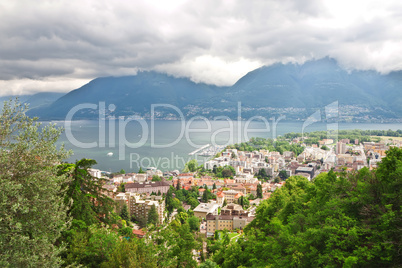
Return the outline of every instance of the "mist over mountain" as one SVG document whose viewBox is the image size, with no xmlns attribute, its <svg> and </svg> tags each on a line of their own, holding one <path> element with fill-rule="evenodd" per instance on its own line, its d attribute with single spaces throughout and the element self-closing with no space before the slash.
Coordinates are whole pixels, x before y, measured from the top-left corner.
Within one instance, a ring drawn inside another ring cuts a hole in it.
<svg viewBox="0 0 402 268">
<path fill-rule="evenodd" d="M 276 64 L 251 71 L 230 87 L 220 87 L 203 84 L 197 84 L 186 78 L 179 78 L 156 72 L 139 72 L 136 76 L 110 77 L 98 78 L 79 88 L 70 92 L 47 105 L 37 106 L 30 110 L 30 115 L 38 116 L 42 119 L 64 119 L 66 115 L 74 106 L 84 103 L 94 103 L 105 102 L 106 108 L 110 104 L 114 104 L 117 108 L 109 115 L 120 116 L 126 116 L 135 115 L 149 117 L 152 104 L 168 104 L 176 106 L 187 116 L 201 115 L 208 117 L 219 115 L 226 115 L 233 118 L 238 102 L 249 111 L 244 117 L 259 115 L 263 109 L 270 110 L 263 115 L 277 115 L 285 108 L 299 108 L 306 111 L 323 107 L 337 100 L 340 106 L 351 106 L 351 117 L 359 113 L 373 114 L 385 118 L 402 118 L 402 72 L 393 72 L 385 75 L 372 71 L 348 71 L 341 68 L 334 59 L 324 58 L 320 60 L 310 61 L 301 65 L 295 64 Z M 85 119 L 95 118 L 99 115 L 96 110 L 83 109 L 75 114 L 75 119 Z M 175 110 L 162 111 L 159 118 L 174 116 Z"/>
</svg>

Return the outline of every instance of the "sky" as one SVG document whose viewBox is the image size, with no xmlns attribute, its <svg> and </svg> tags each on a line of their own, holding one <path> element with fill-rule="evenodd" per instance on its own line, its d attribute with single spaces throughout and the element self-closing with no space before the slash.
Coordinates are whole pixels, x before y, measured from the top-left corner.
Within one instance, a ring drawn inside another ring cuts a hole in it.
<svg viewBox="0 0 402 268">
<path fill-rule="evenodd" d="M 150 70 L 164 72 L 177 77 L 187 77 L 196 82 L 218 85 L 231 85 L 248 72 L 259 67 L 279 62 L 301 64 L 306 61 L 328 57 L 336 59 L 340 65 L 347 69 L 375 70 L 384 73 L 402 69 L 402 0 L 375 1 L 365 0 L 264 0 L 260 1 L 176 0 L 129 1 L 125 0 L 54 0 L 50 1 L 14 0 L 1 0 L 0 5 L 0 96 L 30 94 L 38 92 L 68 92 L 85 84 L 96 77 L 134 75 L 139 71 Z"/>
</svg>

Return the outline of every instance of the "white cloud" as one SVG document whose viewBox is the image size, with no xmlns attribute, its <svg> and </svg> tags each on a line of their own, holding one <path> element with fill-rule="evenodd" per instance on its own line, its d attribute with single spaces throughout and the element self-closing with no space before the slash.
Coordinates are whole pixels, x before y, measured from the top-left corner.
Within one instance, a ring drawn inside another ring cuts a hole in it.
<svg viewBox="0 0 402 268">
<path fill-rule="evenodd" d="M 402 3 L 398 1 L 329 0 L 301 1 L 297 0 L 271 1 L 262 0 L 250 1 L 217 1 L 213 0 L 197 1 L 176 0 L 140 1 L 107 1 L 91 0 L 49 1 L 5 0 L 0 2 L 0 16 L 2 20 L 0 27 L 0 95 L 40 91 L 71 90 L 79 86 L 80 82 L 101 76 L 134 74 L 140 69 L 164 71 L 172 75 L 190 77 L 193 81 L 221 85 L 229 85 L 254 68 L 276 62 L 302 62 L 306 60 L 328 56 L 333 57 L 347 68 L 372 69 L 382 72 L 402 69 Z"/>
</svg>

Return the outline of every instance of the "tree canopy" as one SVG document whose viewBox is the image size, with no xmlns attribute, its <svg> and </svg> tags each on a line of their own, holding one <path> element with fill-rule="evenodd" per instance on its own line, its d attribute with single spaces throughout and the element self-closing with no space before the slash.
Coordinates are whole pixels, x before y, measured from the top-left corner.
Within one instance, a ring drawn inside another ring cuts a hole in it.
<svg viewBox="0 0 402 268">
<path fill-rule="evenodd" d="M 69 218 L 66 212 L 69 204 L 63 203 L 65 193 L 61 187 L 71 180 L 68 176 L 58 174 L 57 165 L 69 155 L 63 148 L 56 148 L 56 142 L 62 130 L 51 124 L 44 126 L 25 115 L 27 108 L 16 100 L 5 102 L 0 116 L 0 262 L 0 267 L 56 267 L 60 265 L 61 259 L 59 255 L 64 248 L 56 246 L 56 242 L 62 233 L 69 225 Z"/>
<path fill-rule="evenodd" d="M 236 267 L 241 265 L 249 267 L 342 267 L 397 267 L 401 262 L 401 236 L 400 227 L 402 223 L 400 211 L 401 207 L 400 189 L 402 182 L 402 149 L 391 148 L 380 164 L 378 169 L 373 171 L 364 168 L 355 173 L 336 173 L 332 171 L 326 173 L 322 173 L 311 182 L 300 176 L 296 176 L 288 178 L 285 185 L 274 192 L 269 199 L 263 201 L 257 209 L 256 218 L 245 229 L 245 235 L 226 247 L 221 247 L 214 254 L 213 260 L 223 267 Z"/>
</svg>

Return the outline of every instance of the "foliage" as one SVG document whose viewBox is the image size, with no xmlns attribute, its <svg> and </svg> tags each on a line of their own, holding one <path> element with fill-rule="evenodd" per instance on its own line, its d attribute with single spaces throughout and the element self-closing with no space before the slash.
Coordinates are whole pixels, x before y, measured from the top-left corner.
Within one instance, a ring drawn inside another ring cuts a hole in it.
<svg viewBox="0 0 402 268">
<path fill-rule="evenodd" d="M 322 150 L 326 150 L 327 151 L 331 149 L 329 148 L 325 145 L 324 144 L 321 148 Z"/>
<path fill-rule="evenodd" d="M 263 195 L 262 186 L 263 185 L 259 184 L 257 186 L 257 198 L 263 198 Z"/>
<path fill-rule="evenodd" d="M 148 216 L 147 223 L 150 224 L 158 225 L 159 223 L 159 215 L 154 204 L 151 207 L 151 208 L 148 213 Z"/>
<path fill-rule="evenodd" d="M 123 169 L 121 169 L 119 173 L 122 174 L 126 174 L 126 171 Z"/>
<path fill-rule="evenodd" d="M 195 159 L 193 159 L 191 160 L 185 164 L 184 172 L 194 172 L 200 169 L 201 168 L 198 164 L 197 160 Z"/>
<path fill-rule="evenodd" d="M 236 175 L 235 169 L 231 166 L 219 167 L 214 166 L 213 171 L 213 172 L 216 176 L 217 177 L 225 178 L 234 177 L 232 176 Z"/>
<path fill-rule="evenodd" d="M 278 175 L 282 180 L 285 180 L 289 177 L 286 171 L 287 170 L 281 170 Z"/>
<path fill-rule="evenodd" d="M 64 164 L 60 165 L 60 174 L 66 174 L 71 177 L 71 181 L 65 186 L 67 194 L 65 200 L 66 204 L 73 202 L 69 214 L 75 219 L 84 221 L 87 226 L 97 223 L 103 222 L 106 223 L 114 223 L 113 216 L 114 201 L 103 192 L 107 191 L 102 187 L 105 182 L 105 179 L 96 178 L 92 177 L 88 171 L 89 168 L 96 164 L 96 161 L 91 159 L 82 159 L 73 164 Z"/>
<path fill-rule="evenodd" d="M 120 216 L 123 220 L 128 221 L 129 221 L 130 217 L 127 205 L 125 203 L 122 207 L 121 211 L 120 212 Z"/>
<path fill-rule="evenodd" d="M 61 186 L 69 182 L 67 176 L 58 174 L 57 164 L 69 156 L 63 148 L 57 148 L 55 144 L 62 130 L 50 124 L 43 127 L 33 119 L 29 118 L 25 114 L 27 107 L 20 104 L 17 100 L 5 102 L 0 117 L 0 260 L 0 267 L 58 267 L 61 261 L 59 254 L 63 251 L 63 246 L 58 247 L 55 243 L 60 236 L 61 232 L 69 226 L 69 218 L 66 213 L 68 206 L 64 202 L 64 193 Z"/>
<path fill-rule="evenodd" d="M 271 138 L 266 139 L 258 137 L 256 138 L 252 138 L 247 142 L 243 142 L 239 144 L 228 146 L 229 149 L 236 149 L 240 151 L 253 151 L 262 149 L 272 151 L 276 151 L 282 154 L 286 151 L 292 151 L 296 156 L 303 152 L 304 148 L 299 144 L 291 144 L 287 141 L 280 137 L 276 140 L 270 139 Z M 301 137 L 301 133 L 300 135 L 299 137 Z"/>
<path fill-rule="evenodd" d="M 400 227 L 402 223 L 400 213 L 401 205 L 400 190 L 402 182 L 402 149 L 393 148 L 388 151 L 386 156 L 379 165 L 379 169 L 372 171 L 364 168 L 355 173 L 322 173 L 310 183 L 306 178 L 299 176 L 290 177 L 284 186 L 276 190 L 268 200 L 263 201 L 257 209 L 256 219 L 245 228 L 245 235 L 226 247 L 220 247 L 214 251 L 214 261 L 224 267 L 236 267 L 241 265 L 249 267 L 342 267 L 397 267 L 401 262 L 401 238 Z M 211 252 L 215 249 L 211 247 Z"/>
<path fill-rule="evenodd" d="M 218 268 L 219 266 L 214 262 L 208 259 L 205 262 L 200 264 L 199 267 L 200 268 Z"/>
<path fill-rule="evenodd" d="M 203 193 L 201 200 L 203 203 L 207 203 L 209 201 L 207 200 L 214 199 L 217 197 L 208 189 L 205 189 L 205 191 Z"/>
<path fill-rule="evenodd" d="M 193 259 L 193 255 L 192 251 L 200 246 L 195 240 L 193 234 L 191 233 L 189 225 L 187 223 L 181 224 L 175 220 L 168 227 L 162 230 L 158 235 L 155 240 L 158 254 L 158 263 L 160 267 L 197 267 L 197 262 Z"/>
<path fill-rule="evenodd" d="M 162 181 L 162 178 L 157 175 L 153 175 L 152 177 L 152 181 Z"/>
<path fill-rule="evenodd" d="M 200 221 L 198 217 L 194 216 L 193 216 L 189 218 L 188 219 L 188 223 L 191 231 L 199 231 L 200 227 Z"/>
<path fill-rule="evenodd" d="M 127 184 L 123 182 L 122 184 L 121 182 L 117 189 L 117 192 L 123 192 L 124 194 L 125 190 L 125 185 Z"/>
<path fill-rule="evenodd" d="M 144 171 L 143 171 L 142 167 L 140 167 L 138 172 L 139 174 L 143 174 L 146 172 Z"/>
<path fill-rule="evenodd" d="M 109 268 L 131 267 L 135 268 L 138 267 L 145 268 L 149 268 L 158 267 L 157 262 L 152 245 L 146 243 L 142 240 L 131 238 L 128 242 L 125 238 L 119 243 L 118 243 L 111 253 L 107 261 L 103 263 L 100 267 Z"/>
</svg>

